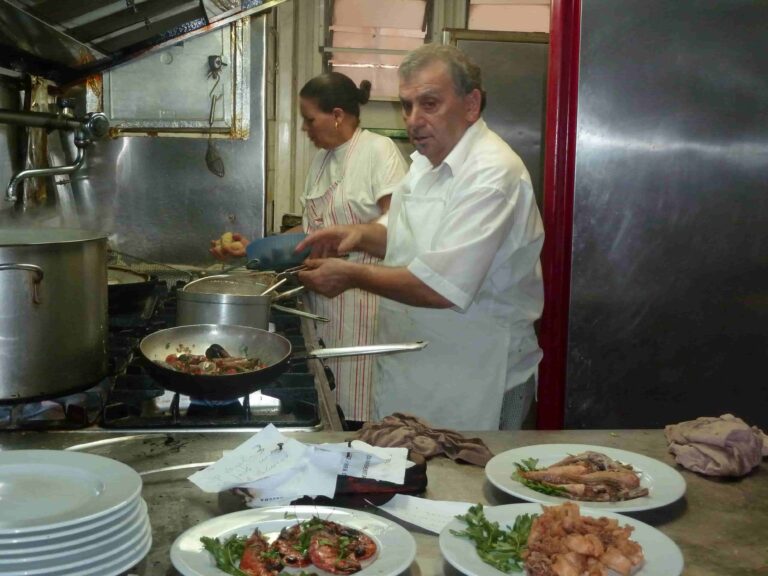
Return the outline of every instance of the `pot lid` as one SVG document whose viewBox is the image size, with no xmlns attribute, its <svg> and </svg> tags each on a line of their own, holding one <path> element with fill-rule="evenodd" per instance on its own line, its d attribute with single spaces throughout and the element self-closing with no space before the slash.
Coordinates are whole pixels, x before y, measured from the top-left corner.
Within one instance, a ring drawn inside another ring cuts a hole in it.
<svg viewBox="0 0 768 576">
<path fill-rule="evenodd" d="M 9 228 L 4 230 L 0 230 L 0 246 L 36 245 L 55 244 L 65 242 L 79 242 L 92 240 L 107 239 L 107 234 L 100 232 L 79 229 L 57 228 L 42 228 Z"/>
<path fill-rule="evenodd" d="M 229 274 L 206 277 L 196 280 L 189 283 L 182 288 L 182 292 L 189 293 L 218 294 L 250 296 L 259 296 L 270 286 L 274 283 L 274 274 L 269 278 L 263 274 Z"/>
</svg>

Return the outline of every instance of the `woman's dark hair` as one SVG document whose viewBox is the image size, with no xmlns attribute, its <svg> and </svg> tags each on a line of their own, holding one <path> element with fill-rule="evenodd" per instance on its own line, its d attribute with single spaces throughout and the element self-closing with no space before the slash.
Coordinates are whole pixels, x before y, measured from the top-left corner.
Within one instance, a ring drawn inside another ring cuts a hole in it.
<svg viewBox="0 0 768 576">
<path fill-rule="evenodd" d="M 345 112 L 358 118 L 360 114 L 360 105 L 368 102 L 370 96 L 371 84 L 368 80 L 362 80 L 359 89 L 348 76 L 337 72 L 331 72 L 322 74 L 311 79 L 304 85 L 299 94 L 300 98 L 311 99 L 316 102 L 319 109 L 326 113 L 331 113 L 334 108 L 341 108 Z"/>
</svg>

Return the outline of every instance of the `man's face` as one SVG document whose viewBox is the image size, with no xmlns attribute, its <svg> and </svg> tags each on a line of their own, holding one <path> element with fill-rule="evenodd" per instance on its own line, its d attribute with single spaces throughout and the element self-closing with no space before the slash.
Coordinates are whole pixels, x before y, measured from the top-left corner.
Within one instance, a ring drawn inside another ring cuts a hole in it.
<svg viewBox="0 0 768 576">
<path fill-rule="evenodd" d="M 447 65 L 442 62 L 436 61 L 412 73 L 409 78 L 400 80 L 399 93 L 403 114 L 410 139 L 418 151 L 429 159 L 433 166 L 440 164 L 462 137 L 467 128 L 479 118 L 481 94 L 479 90 L 473 90 L 468 96 L 461 96 L 456 93 Z"/>
</svg>

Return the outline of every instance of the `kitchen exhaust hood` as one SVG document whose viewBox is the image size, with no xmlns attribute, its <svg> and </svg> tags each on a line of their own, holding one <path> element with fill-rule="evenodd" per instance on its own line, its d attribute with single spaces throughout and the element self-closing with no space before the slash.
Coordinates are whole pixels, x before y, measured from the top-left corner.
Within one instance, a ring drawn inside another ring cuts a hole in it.
<svg viewBox="0 0 768 576">
<path fill-rule="evenodd" d="M 153 50 L 167 46 L 231 23 L 238 19 L 265 11 L 286 0 L 0 0 L 0 67 L 18 72 L 41 76 L 60 84 L 69 84 Z"/>
</svg>

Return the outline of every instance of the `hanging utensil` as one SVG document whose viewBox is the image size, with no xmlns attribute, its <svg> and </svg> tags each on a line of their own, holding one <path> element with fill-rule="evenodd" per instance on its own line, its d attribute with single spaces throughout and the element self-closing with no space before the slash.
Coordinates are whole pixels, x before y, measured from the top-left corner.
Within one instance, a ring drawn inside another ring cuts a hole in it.
<svg viewBox="0 0 768 576">
<path fill-rule="evenodd" d="M 222 94 L 211 96 L 211 105 L 209 117 L 209 130 L 208 145 L 205 158 L 208 169 L 214 174 L 222 178 L 225 174 L 225 169 L 223 161 L 212 138 L 212 128 L 215 117 L 216 103 L 224 96 Z"/>
</svg>

